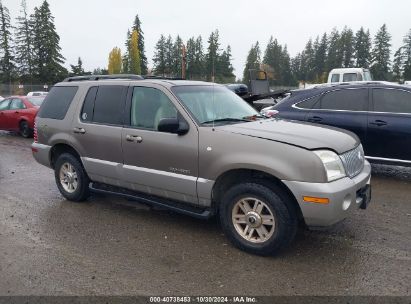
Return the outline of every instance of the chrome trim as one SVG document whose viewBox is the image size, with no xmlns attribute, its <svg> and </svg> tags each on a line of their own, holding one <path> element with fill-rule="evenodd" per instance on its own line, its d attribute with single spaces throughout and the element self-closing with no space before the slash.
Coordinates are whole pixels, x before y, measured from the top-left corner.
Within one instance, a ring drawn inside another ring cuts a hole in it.
<svg viewBox="0 0 411 304">
<path fill-rule="evenodd" d="M 366 159 L 377 160 L 385 161 L 389 162 L 393 162 L 402 163 L 411 164 L 411 161 L 403 160 L 399 159 L 383 158 L 377 157 L 365 156 Z"/>
</svg>

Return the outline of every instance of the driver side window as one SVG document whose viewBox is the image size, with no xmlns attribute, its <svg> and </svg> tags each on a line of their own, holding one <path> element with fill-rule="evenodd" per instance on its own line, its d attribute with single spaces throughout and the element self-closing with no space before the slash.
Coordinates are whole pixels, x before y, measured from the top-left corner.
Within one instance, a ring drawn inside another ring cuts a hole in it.
<svg viewBox="0 0 411 304">
<path fill-rule="evenodd" d="M 177 118 L 177 110 L 168 97 L 161 91 L 155 88 L 141 87 L 135 87 L 133 91 L 133 95 L 132 99 L 130 123 L 132 127 L 147 129 L 157 131 L 160 120 L 164 118 Z"/>
</svg>

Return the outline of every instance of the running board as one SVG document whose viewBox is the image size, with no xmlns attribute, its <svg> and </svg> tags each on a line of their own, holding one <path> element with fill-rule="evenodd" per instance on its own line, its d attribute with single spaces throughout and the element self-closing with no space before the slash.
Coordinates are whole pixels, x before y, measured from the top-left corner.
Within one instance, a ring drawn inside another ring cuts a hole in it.
<svg viewBox="0 0 411 304">
<path fill-rule="evenodd" d="M 210 218 L 214 215 L 210 210 L 197 208 L 186 204 L 152 196 L 147 195 L 129 190 L 108 185 L 97 183 L 91 183 L 89 187 L 92 192 L 104 194 L 109 195 L 114 195 L 129 199 L 135 200 L 141 203 L 147 204 L 153 206 L 160 207 L 182 214 L 190 216 L 196 218 L 205 220 Z M 115 191 L 116 188 L 119 191 Z M 104 187 L 105 189 L 100 188 Z"/>
</svg>

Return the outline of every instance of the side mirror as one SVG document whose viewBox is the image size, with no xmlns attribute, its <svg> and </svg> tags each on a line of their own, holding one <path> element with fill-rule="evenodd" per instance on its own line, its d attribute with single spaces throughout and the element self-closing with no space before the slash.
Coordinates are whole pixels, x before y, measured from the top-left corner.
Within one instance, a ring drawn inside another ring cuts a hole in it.
<svg viewBox="0 0 411 304">
<path fill-rule="evenodd" d="M 189 130 L 189 127 L 186 121 L 182 120 L 180 120 L 177 118 L 164 118 L 159 121 L 158 127 L 158 131 L 163 132 L 171 133 L 175 134 L 182 135 L 186 134 Z"/>
</svg>

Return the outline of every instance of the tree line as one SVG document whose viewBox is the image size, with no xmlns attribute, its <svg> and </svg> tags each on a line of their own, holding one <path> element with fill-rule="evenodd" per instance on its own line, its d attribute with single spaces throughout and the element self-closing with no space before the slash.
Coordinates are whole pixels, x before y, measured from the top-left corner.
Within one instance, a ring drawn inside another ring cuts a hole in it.
<svg viewBox="0 0 411 304">
<path fill-rule="evenodd" d="M 411 78 L 411 28 L 404 38 L 403 44 L 395 53 L 393 63 L 391 59 L 391 36 L 388 31 L 384 23 L 372 40 L 370 32 L 362 27 L 354 33 L 352 29 L 346 27 L 340 32 L 334 28 L 331 33 L 318 36 L 314 39 L 310 38 L 306 44 L 304 49 L 291 59 L 286 45 L 282 46 L 277 40 L 271 37 L 265 50 L 263 58 L 259 42 L 253 44 L 248 54 L 243 74 L 243 82 L 248 83 L 249 69 L 261 69 L 266 71 L 272 85 L 295 85 L 299 82 L 310 83 L 321 83 L 326 82 L 329 71 L 335 68 L 345 68 L 356 67 L 369 68 L 375 80 L 381 80 L 401 82 Z"/>
</svg>

